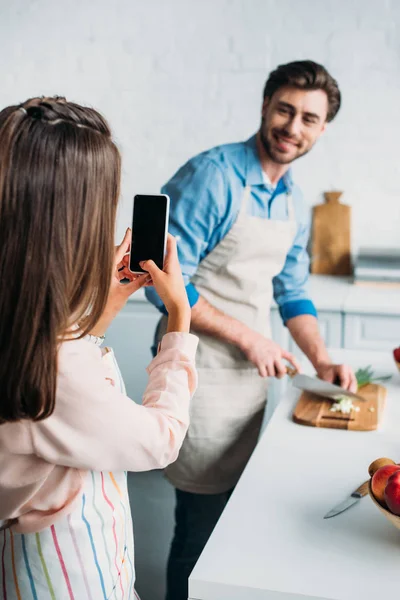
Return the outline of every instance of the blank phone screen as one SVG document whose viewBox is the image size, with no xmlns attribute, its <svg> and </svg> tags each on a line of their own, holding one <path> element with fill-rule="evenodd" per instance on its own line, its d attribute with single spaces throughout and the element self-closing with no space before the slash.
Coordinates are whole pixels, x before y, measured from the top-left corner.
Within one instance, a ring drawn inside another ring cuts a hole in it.
<svg viewBox="0 0 400 600">
<path fill-rule="evenodd" d="M 163 268 L 166 228 L 166 223 L 168 215 L 168 197 L 161 195 L 136 195 L 134 201 L 132 227 L 132 240 L 130 256 L 130 271 L 143 272 L 138 262 L 152 259 L 161 270 Z"/>
</svg>

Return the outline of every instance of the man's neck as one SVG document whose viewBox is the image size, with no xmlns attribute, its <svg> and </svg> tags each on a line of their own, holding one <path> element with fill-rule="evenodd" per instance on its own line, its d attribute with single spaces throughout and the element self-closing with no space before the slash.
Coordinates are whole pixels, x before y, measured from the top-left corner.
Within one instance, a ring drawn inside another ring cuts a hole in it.
<svg viewBox="0 0 400 600">
<path fill-rule="evenodd" d="M 262 169 L 267 175 L 272 185 L 276 185 L 278 182 L 288 170 L 291 164 L 279 164 L 272 161 L 267 154 L 260 137 L 260 132 L 258 132 L 256 138 L 257 150 L 261 165 Z"/>
</svg>

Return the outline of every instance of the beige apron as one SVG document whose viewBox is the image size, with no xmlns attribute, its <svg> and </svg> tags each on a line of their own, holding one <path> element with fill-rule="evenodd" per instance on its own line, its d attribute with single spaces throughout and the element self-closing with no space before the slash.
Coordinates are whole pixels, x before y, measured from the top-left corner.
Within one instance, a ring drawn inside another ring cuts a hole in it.
<svg viewBox="0 0 400 600">
<path fill-rule="evenodd" d="M 259 376 L 258 371 L 237 347 L 223 342 L 213 337 L 196 332 L 200 339 L 196 360 L 200 384 L 190 406 L 191 423 L 177 461 L 166 469 L 166 476 L 176 488 L 193 493 L 216 494 L 232 489 L 236 484 L 256 445 L 266 404 L 268 380 Z M 248 185 L 244 191 L 241 207 L 236 222 L 224 238 L 200 264 L 192 282 L 203 297 L 216 308 L 244 323 L 249 327 L 267 337 L 271 337 L 270 320 L 270 309 L 273 297 L 273 278 L 281 272 L 297 230 L 291 195 L 287 195 L 287 221 L 278 221 L 248 215 L 248 203 L 251 197 L 251 189 Z M 166 316 L 160 324 L 159 333 L 160 337 L 166 326 Z"/>
</svg>

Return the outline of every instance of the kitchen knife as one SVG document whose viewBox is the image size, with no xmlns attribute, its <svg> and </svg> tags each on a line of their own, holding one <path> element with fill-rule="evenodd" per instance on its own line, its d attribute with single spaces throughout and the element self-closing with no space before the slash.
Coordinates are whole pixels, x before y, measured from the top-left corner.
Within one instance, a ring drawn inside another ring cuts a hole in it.
<svg viewBox="0 0 400 600">
<path fill-rule="evenodd" d="M 310 392 L 314 394 L 334 400 L 341 396 L 345 396 L 360 401 L 367 401 L 364 397 L 344 389 L 338 385 L 324 381 L 316 377 L 312 377 L 302 374 L 297 373 L 294 369 L 287 368 L 287 372 L 291 379 L 294 386 L 304 391 Z"/>
<path fill-rule="evenodd" d="M 369 480 L 362 484 L 345 500 L 336 506 L 327 513 L 324 517 L 324 519 L 331 518 L 340 514 L 358 502 L 362 498 L 368 494 Z"/>
</svg>

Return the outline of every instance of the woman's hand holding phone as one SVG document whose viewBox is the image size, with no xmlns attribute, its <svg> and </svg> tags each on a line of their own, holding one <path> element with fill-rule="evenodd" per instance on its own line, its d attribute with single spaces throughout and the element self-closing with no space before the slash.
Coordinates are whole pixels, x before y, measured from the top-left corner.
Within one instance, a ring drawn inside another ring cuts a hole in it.
<svg viewBox="0 0 400 600">
<path fill-rule="evenodd" d="M 163 302 L 169 315 L 167 332 L 188 332 L 190 328 L 191 311 L 187 296 L 177 252 L 177 247 L 175 238 L 170 234 L 168 234 L 167 241 L 167 251 L 163 270 L 160 270 L 152 260 L 142 261 L 139 266 L 149 274 L 153 284 L 159 296 Z"/>
<path fill-rule="evenodd" d="M 110 324 L 126 303 L 129 297 L 139 289 L 147 285 L 151 284 L 151 277 L 147 274 L 134 274 L 130 271 L 128 266 L 129 262 L 127 255 L 129 251 L 131 242 L 131 230 L 127 229 L 123 240 L 120 245 L 116 247 L 113 273 L 107 303 L 102 315 L 95 327 L 90 333 L 96 336 L 103 336 Z M 121 283 L 123 280 L 129 280 L 129 283 Z"/>
</svg>

